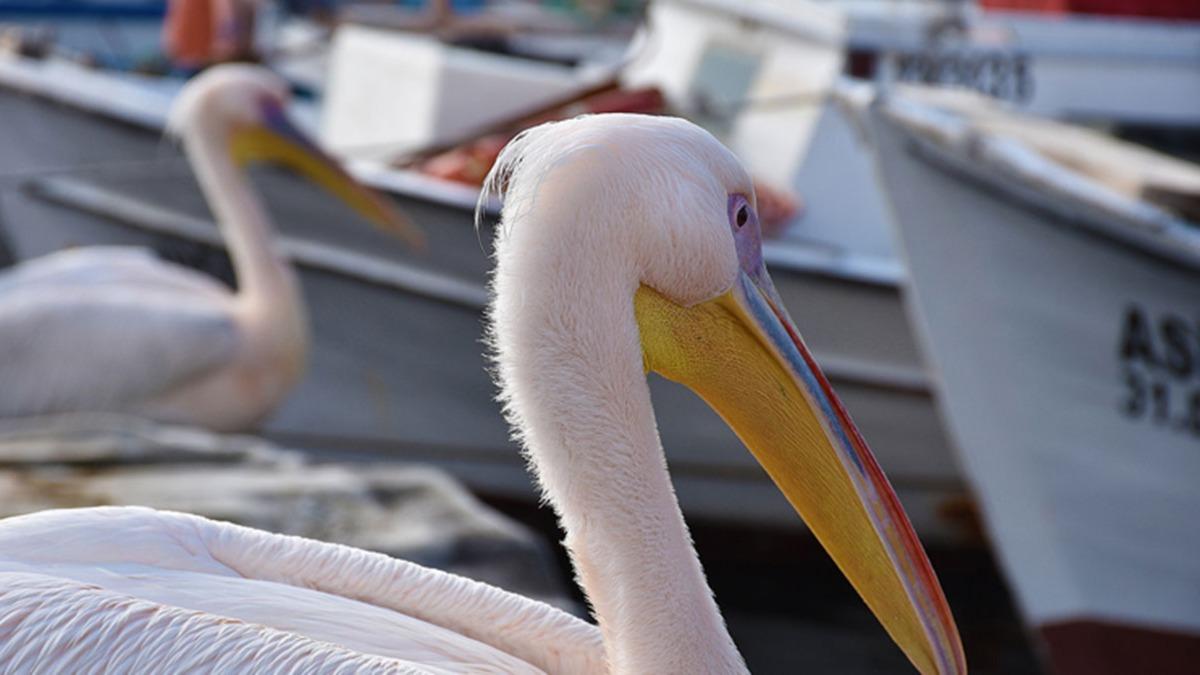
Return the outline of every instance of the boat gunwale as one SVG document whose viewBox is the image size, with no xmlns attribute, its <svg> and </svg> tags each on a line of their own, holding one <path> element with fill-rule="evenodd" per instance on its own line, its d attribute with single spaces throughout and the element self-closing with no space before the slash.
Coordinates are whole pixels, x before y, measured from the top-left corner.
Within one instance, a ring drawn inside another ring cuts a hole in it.
<svg viewBox="0 0 1200 675">
<path fill-rule="evenodd" d="M 298 264 L 319 271 L 336 274 L 373 285 L 393 288 L 425 298 L 481 312 L 488 303 L 489 293 L 483 285 L 402 262 L 346 250 L 318 242 L 281 234 L 276 236 L 276 245 L 281 254 Z M 24 186 L 26 194 L 50 204 L 75 210 L 124 226 L 225 250 L 225 244 L 216 223 L 108 190 L 85 181 L 62 177 L 30 179 Z"/>
<path fill-rule="evenodd" d="M 1125 203 L 1128 208 L 1117 208 L 1088 199 L 1079 191 L 1044 180 L 1036 180 L 1028 173 L 1018 171 L 1012 164 L 1005 165 L 990 153 L 977 151 L 987 139 L 1008 138 L 1037 155 L 1037 150 L 1018 139 L 971 130 L 969 121 L 954 117 L 963 129 L 929 128 L 926 120 L 918 121 L 897 110 L 895 100 L 885 97 L 872 104 L 872 115 L 902 135 L 904 150 L 919 161 L 993 199 L 1023 206 L 1074 232 L 1099 238 L 1133 253 L 1169 263 L 1190 272 L 1200 272 L 1200 233 L 1195 226 L 1155 206 L 1131 199 L 1080 173 L 1059 165 L 1049 158 L 1041 158 L 1057 170 L 1087 184 L 1088 189 Z M 940 116 L 950 116 L 934 107 L 905 100 L 901 105 L 912 106 Z"/>
<path fill-rule="evenodd" d="M 322 243 L 280 234 L 277 245 L 283 254 L 300 266 L 364 283 L 392 289 L 477 312 L 484 312 L 490 293 L 484 285 L 400 261 L 344 250 Z M 215 223 L 109 190 L 82 180 L 54 176 L 29 180 L 24 188 L 26 194 L 43 202 L 78 211 L 118 225 L 224 250 L 224 243 Z M 932 397 L 931 382 L 923 371 L 901 366 L 889 366 L 837 355 L 819 355 L 818 359 L 829 376 L 847 386 L 859 386 L 886 391 L 894 395 Z"/>
<path fill-rule="evenodd" d="M 24 57 L 0 56 L 0 88 L 13 90 L 61 105 L 81 113 L 159 134 L 164 132 L 168 100 L 157 100 L 157 109 L 152 113 L 137 112 L 124 96 L 105 97 L 70 88 L 69 84 L 49 82 L 55 78 L 37 78 L 26 72 L 31 66 L 18 61 Z M 828 255 L 814 253 L 812 248 L 783 238 L 769 242 L 764 247 L 764 256 L 771 268 L 865 285 L 899 289 L 905 275 L 899 262 L 842 249 Z M 350 160 L 347 164 L 348 172 L 365 184 L 397 197 L 473 211 L 479 198 L 479 190 L 470 186 L 427 176 L 415 171 L 390 167 L 378 161 Z M 492 218 L 500 212 L 500 202 L 490 197 L 484 204 L 484 213 Z M 88 76 L 101 77 L 130 86 L 120 78 L 86 70 Z"/>
</svg>

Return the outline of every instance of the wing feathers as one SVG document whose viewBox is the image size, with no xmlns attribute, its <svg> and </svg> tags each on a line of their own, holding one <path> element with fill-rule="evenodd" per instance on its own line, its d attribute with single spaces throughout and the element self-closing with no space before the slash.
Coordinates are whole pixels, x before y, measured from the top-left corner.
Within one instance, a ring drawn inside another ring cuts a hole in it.
<svg viewBox="0 0 1200 675">
<path fill-rule="evenodd" d="M 50 511 L 0 521 L 0 551 L 20 553 L 0 556 L 32 566 L 67 564 L 83 561 L 98 567 L 149 566 L 204 575 L 236 576 L 314 590 L 391 610 L 486 644 L 549 673 L 605 673 L 603 648 L 598 629 L 550 606 L 471 580 L 350 547 L 264 532 L 189 515 L 134 507 L 105 507 L 90 509 Z"/>
<path fill-rule="evenodd" d="M 90 585 L 41 574 L 0 573 L 0 659 L 4 672 L 39 673 L 120 673 L 251 672 L 419 675 L 440 673 L 398 660 L 356 653 L 344 648 L 262 626 L 137 599 Z"/>
<path fill-rule="evenodd" d="M 0 295 L 0 382 L 20 384 L 0 387 L 0 416 L 34 415 L 47 412 L 124 410 L 226 364 L 235 355 L 239 337 L 238 327 L 224 302 L 210 298 L 135 288 L 119 294 L 108 288 L 63 288 L 43 287 L 14 290 Z"/>
</svg>

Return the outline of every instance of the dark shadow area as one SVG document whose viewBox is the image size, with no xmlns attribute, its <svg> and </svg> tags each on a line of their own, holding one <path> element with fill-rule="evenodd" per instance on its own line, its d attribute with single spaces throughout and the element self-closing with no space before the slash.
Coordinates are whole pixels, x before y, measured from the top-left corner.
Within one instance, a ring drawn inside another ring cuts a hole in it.
<svg viewBox="0 0 1200 675">
<path fill-rule="evenodd" d="M 905 657 L 893 643 L 816 541 L 804 532 L 756 529 L 693 521 L 691 530 L 711 585 L 732 634 L 755 675 L 782 675 L 800 672 L 861 674 L 913 672 Z M 929 552 L 959 626 L 971 672 L 977 675 L 1003 674 L 1034 675 L 1042 672 L 995 562 L 988 550 L 980 549 L 933 549 Z M 556 543 L 563 538 L 550 510 L 511 500 L 484 498 L 491 505 L 526 524 Z M 569 564 L 562 546 L 555 546 L 566 575 L 570 576 Z"/>
</svg>

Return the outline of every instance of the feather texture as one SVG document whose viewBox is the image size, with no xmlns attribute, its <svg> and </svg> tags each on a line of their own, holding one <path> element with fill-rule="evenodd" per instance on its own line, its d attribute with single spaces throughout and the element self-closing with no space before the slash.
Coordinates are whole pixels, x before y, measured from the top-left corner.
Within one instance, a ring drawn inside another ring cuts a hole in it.
<svg viewBox="0 0 1200 675">
<path fill-rule="evenodd" d="M 0 279 L 0 381 L 21 385 L 0 387 L 0 416 L 26 416 L 53 412 L 134 410 L 143 402 L 232 362 L 240 340 L 229 294 L 193 274 L 130 248 L 68 251 L 20 265 Z"/>
<path fill-rule="evenodd" d="M 254 425 L 275 409 L 303 373 L 308 347 L 307 320 L 298 284 L 290 267 L 275 254 L 270 221 L 243 168 L 231 155 L 233 133 L 280 122 L 270 112 L 286 104 L 287 87 L 279 78 L 260 68 L 234 66 L 212 69 L 185 87 L 171 113 L 172 129 L 182 135 L 193 170 L 218 221 L 238 277 L 237 292 L 184 267 L 155 259 L 149 252 L 125 247 L 106 247 L 62 252 L 22 264 L 0 277 L 0 377 L 7 384 L 0 393 L 0 416 L 22 416 L 81 411 L 133 413 L 164 421 L 197 424 L 218 430 L 241 430 Z"/>
<path fill-rule="evenodd" d="M 77 659 L 121 659 L 123 654 L 143 660 L 122 662 L 116 672 L 176 671 L 172 664 L 205 663 L 206 655 L 228 651 L 239 656 L 238 666 L 283 673 L 294 658 L 300 671 L 368 667 L 382 672 L 603 673 L 603 651 L 597 629 L 554 608 L 478 582 L 354 548 L 260 531 L 188 515 L 134 507 L 106 507 L 43 512 L 0 522 L 0 603 L 0 670 L 56 672 L 90 672 L 98 668 L 62 669 Z"/>
</svg>

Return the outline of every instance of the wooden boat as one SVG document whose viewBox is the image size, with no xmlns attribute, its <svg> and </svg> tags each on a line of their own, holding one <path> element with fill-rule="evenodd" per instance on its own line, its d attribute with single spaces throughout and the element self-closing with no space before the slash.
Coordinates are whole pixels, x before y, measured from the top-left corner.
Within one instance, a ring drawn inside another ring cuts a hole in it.
<svg viewBox="0 0 1200 675">
<path fill-rule="evenodd" d="M 938 400 L 981 504 L 991 538 L 1028 622 L 1043 639 L 1056 673 L 1195 673 L 1200 654 L 1200 420 L 1200 168 L 1077 128 L 1016 115 L 971 96 L 897 89 L 870 108 L 872 142 L 909 273 L 908 305 L 934 371 Z"/>
<path fill-rule="evenodd" d="M 1078 122 L 1160 129 L 1200 126 L 1200 110 L 1194 102 L 1200 94 L 1200 71 L 1195 66 L 1200 28 L 1200 6 L 1190 0 L 1127 1 L 1119 0 L 974 0 L 970 2 L 841 2 L 847 20 L 847 75 L 879 82 L 923 83 L 930 86 L 967 88 L 1004 101 L 1027 113 Z M 722 4 L 722 0 L 680 0 L 708 6 Z"/>
<path fill-rule="evenodd" d="M 534 500 L 521 459 L 498 412 L 480 343 L 490 231 L 476 233 L 472 221 L 476 190 L 362 162 L 351 166 L 360 178 L 388 191 L 429 234 L 429 254 L 420 258 L 355 221 L 353 216 L 281 175 L 265 171 L 257 177 L 283 231 L 285 249 L 297 260 L 313 323 L 314 341 L 309 377 L 263 429 L 268 436 L 290 446 L 362 456 L 391 455 L 440 464 L 481 493 Z M 10 259 L 27 259 L 67 246 L 112 243 L 149 245 L 165 256 L 223 276 L 227 264 L 198 191 L 177 150 L 161 140 L 162 118 L 172 95 L 172 86 L 132 75 L 88 71 L 67 63 L 2 57 L 0 63 L 1 146 L 0 222 Z M 875 449 L 923 534 L 945 542 L 975 541 L 975 528 L 897 295 L 897 266 L 873 264 L 822 246 L 779 244 L 771 249 L 772 273 L 788 305 L 821 314 L 826 327 L 805 336 Z M 791 508 L 769 488 L 768 479 L 714 415 L 689 393 L 663 380 L 651 384 L 667 447 L 680 450 L 669 457 L 685 511 L 693 517 L 762 525 L 792 526 Z"/>
</svg>

